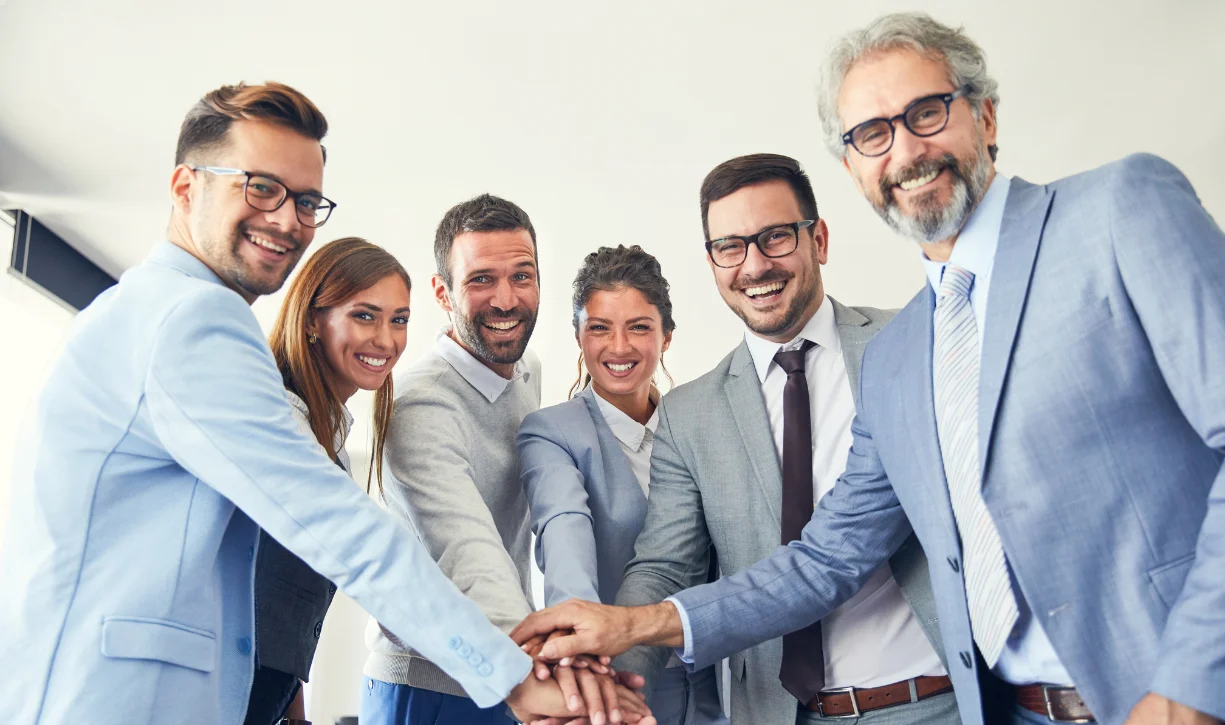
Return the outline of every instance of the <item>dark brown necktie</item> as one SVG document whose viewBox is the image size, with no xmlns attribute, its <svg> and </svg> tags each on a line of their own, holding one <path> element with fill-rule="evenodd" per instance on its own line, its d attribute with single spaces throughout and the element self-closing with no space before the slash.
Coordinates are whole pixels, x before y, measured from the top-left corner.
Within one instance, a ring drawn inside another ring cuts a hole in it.
<svg viewBox="0 0 1225 725">
<path fill-rule="evenodd" d="M 778 352 L 773 359 L 787 375 L 783 396 L 783 450 L 782 545 L 799 539 L 803 528 L 811 518 L 814 510 L 813 451 L 810 398 L 805 371 L 805 358 L 815 343 L 805 340 L 798 350 Z M 808 627 L 785 635 L 783 639 L 783 653 L 780 680 L 784 687 L 802 703 L 808 703 L 825 685 L 824 660 L 820 621 Z"/>
</svg>

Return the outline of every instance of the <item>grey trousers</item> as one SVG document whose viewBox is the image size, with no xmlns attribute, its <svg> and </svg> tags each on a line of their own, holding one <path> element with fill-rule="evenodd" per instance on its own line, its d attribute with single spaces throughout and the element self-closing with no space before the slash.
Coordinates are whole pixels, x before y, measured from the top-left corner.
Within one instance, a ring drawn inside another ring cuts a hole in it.
<svg viewBox="0 0 1225 725">
<path fill-rule="evenodd" d="M 853 717 L 823 717 L 804 708 L 798 709 L 796 725 L 850 725 L 861 722 L 865 725 L 907 725 L 925 723 L 934 723 L 938 725 L 957 725 L 961 722 L 954 694 L 951 691 L 916 702 L 870 711 L 857 718 Z"/>
</svg>

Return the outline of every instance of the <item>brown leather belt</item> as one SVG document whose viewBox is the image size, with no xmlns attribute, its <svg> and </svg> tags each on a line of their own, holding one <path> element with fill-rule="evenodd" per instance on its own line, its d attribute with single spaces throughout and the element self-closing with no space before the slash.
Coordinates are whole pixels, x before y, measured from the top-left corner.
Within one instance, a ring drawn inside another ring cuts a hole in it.
<svg viewBox="0 0 1225 725">
<path fill-rule="evenodd" d="M 1017 705 L 1047 718 L 1053 722 L 1068 722 L 1079 723 L 1096 722 L 1094 717 L 1075 688 L 1071 687 L 1035 684 L 1014 687 Z"/>
<path fill-rule="evenodd" d="M 922 676 L 913 679 L 873 688 L 840 688 L 820 692 L 804 706 L 808 709 L 817 712 L 823 717 L 857 717 L 866 712 L 912 702 L 910 683 L 914 681 L 917 701 L 952 690 L 951 680 L 946 676 Z"/>
</svg>

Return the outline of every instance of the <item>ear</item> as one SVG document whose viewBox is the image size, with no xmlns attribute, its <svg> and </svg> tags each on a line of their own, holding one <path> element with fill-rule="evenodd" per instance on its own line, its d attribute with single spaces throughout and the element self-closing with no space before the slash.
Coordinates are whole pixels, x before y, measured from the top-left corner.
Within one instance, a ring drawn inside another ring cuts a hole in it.
<svg viewBox="0 0 1225 725">
<path fill-rule="evenodd" d="M 316 311 L 313 309 L 308 312 L 306 320 L 305 329 L 307 335 L 318 335 L 318 324 L 316 315 Z"/>
<path fill-rule="evenodd" d="M 448 291 L 446 285 L 440 275 L 436 274 L 431 276 L 431 282 L 436 300 L 441 308 L 448 313 L 454 312 L 452 302 Z"/>
<path fill-rule="evenodd" d="M 192 202 L 192 190 L 197 175 L 191 168 L 184 164 L 180 164 L 174 169 L 170 183 L 170 195 L 176 211 L 183 216 L 190 213 Z"/>
<path fill-rule="evenodd" d="M 670 349 L 670 345 L 672 340 L 673 332 L 669 332 L 664 335 L 663 345 L 661 349 L 661 355 Z"/>
<path fill-rule="evenodd" d="M 997 135 L 996 114 L 993 102 L 989 99 L 985 99 L 982 106 L 981 117 L 979 121 L 982 125 L 982 129 L 985 146 L 992 146 L 997 145 Z"/>
<path fill-rule="evenodd" d="M 817 261 L 822 265 L 828 264 L 828 256 L 829 232 L 824 219 L 818 219 L 812 228 Z"/>
</svg>

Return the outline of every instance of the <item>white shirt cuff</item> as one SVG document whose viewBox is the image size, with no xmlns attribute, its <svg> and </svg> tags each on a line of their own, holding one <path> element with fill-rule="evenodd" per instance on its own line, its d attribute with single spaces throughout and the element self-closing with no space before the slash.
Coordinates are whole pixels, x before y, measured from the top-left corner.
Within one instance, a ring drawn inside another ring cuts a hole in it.
<svg viewBox="0 0 1225 725">
<path fill-rule="evenodd" d="M 692 665 L 694 660 L 692 641 L 692 635 L 689 618 L 685 609 L 681 603 L 674 597 L 668 597 L 664 601 L 672 603 L 676 609 L 681 620 L 683 630 L 684 644 L 683 648 L 676 648 L 675 651 L 681 660 L 688 665 Z"/>
</svg>

